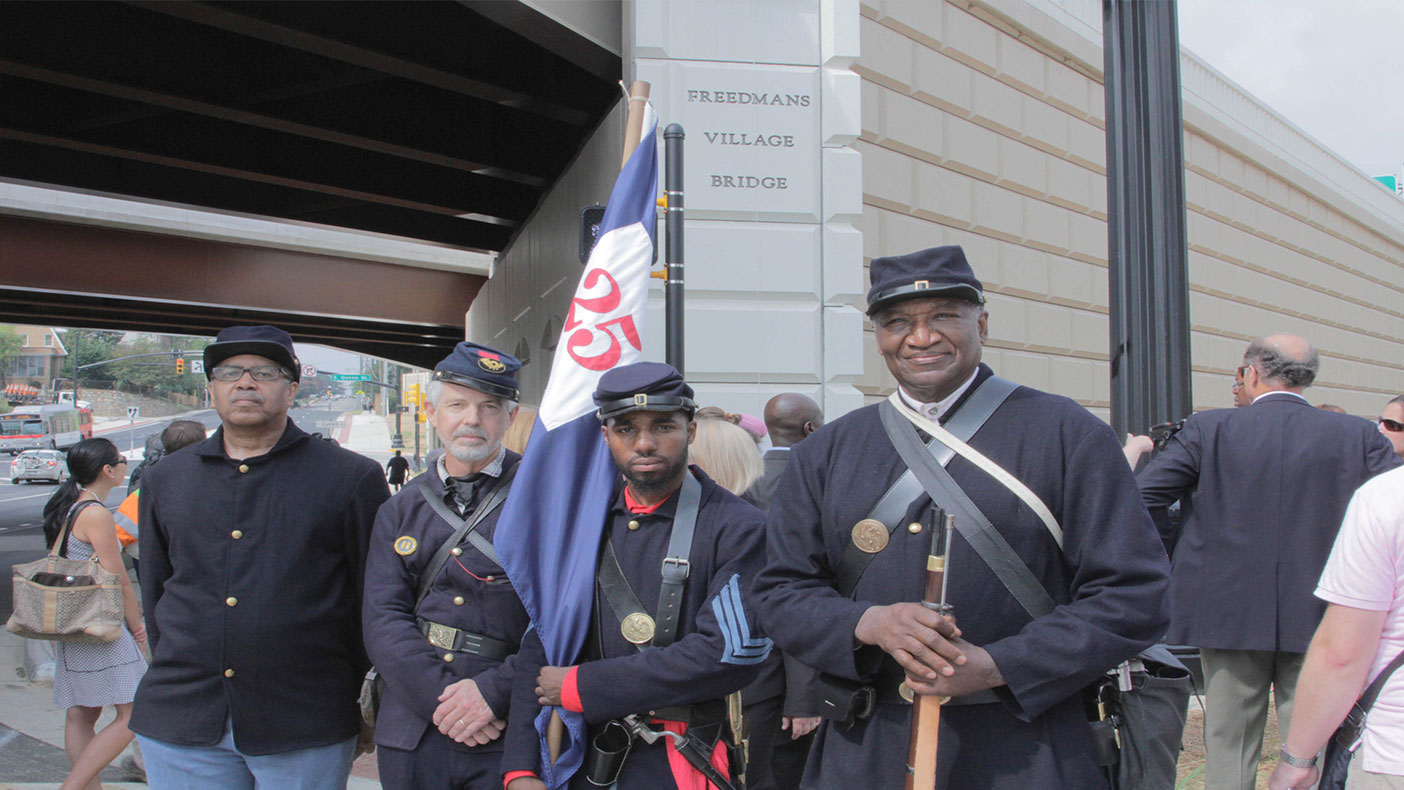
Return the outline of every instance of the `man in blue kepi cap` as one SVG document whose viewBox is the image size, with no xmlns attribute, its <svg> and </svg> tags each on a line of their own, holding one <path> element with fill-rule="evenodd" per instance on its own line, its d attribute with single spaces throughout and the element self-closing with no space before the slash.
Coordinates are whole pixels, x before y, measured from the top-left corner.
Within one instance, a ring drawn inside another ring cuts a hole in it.
<svg viewBox="0 0 1404 790">
<path fill-rule="evenodd" d="M 391 790 L 501 790 L 502 731 L 508 714 L 514 657 L 530 619 L 500 565 L 492 543 L 497 522 L 521 456 L 502 447 L 502 439 L 517 411 L 519 392 L 516 374 L 523 364 L 512 355 L 464 341 L 437 365 L 425 390 L 427 419 L 445 445 L 444 452 L 430 459 L 430 472 L 416 477 L 386 503 L 377 516 L 367 563 L 364 626 L 367 650 L 385 684 L 375 725 L 380 781 Z"/>
<path fill-rule="evenodd" d="M 1073 401 L 999 379 L 981 360 L 988 322 L 984 289 L 958 245 L 872 260 L 868 309 L 880 354 L 898 383 L 897 397 L 829 422 L 794 449 L 769 507 L 767 564 L 756 584 L 764 624 L 780 650 L 821 671 L 826 716 L 809 758 L 803 788 L 902 787 L 915 693 L 952 697 L 941 715 L 936 787 L 940 790 L 1090 790 L 1108 786 L 1096 759 L 1080 692 L 1108 669 L 1155 642 L 1166 628 L 1167 561 L 1112 429 Z M 957 527 L 945 572 L 960 631 L 921 604 L 927 562 L 944 514 L 955 515 Z M 870 711 L 853 702 L 865 688 L 877 698 Z M 910 458 L 922 475 L 906 477 Z M 948 441 L 923 446 L 940 431 Z"/>
<path fill-rule="evenodd" d="M 701 778 L 724 790 L 743 767 L 728 717 L 727 698 L 751 681 L 770 650 L 769 640 L 757 635 L 755 614 L 750 609 L 750 580 L 763 555 L 763 514 L 687 464 L 688 447 L 695 433 L 693 391 L 671 365 L 642 362 L 610 370 L 600 378 L 594 397 L 605 440 L 620 475 L 599 556 L 593 626 L 575 666 L 543 666 L 546 655 L 534 630 L 523 641 L 503 766 L 509 790 L 538 788 L 540 744 L 533 722 L 540 705 L 558 705 L 583 714 L 589 731 L 585 764 L 572 780 L 571 787 L 614 786 L 622 790 L 695 787 Z"/>
<path fill-rule="evenodd" d="M 152 661 L 137 693 L 129 726 L 139 735 L 150 787 L 294 787 L 324 790 L 345 787 L 361 725 L 355 700 L 368 665 L 361 638 L 361 599 L 364 558 L 376 510 L 390 495 L 378 463 L 303 432 L 288 416 L 301 371 L 289 333 L 272 326 L 234 326 L 223 330 L 203 352 L 210 397 L 221 423 L 213 435 L 151 466 L 142 479 L 139 503 L 141 582 Z"/>
</svg>

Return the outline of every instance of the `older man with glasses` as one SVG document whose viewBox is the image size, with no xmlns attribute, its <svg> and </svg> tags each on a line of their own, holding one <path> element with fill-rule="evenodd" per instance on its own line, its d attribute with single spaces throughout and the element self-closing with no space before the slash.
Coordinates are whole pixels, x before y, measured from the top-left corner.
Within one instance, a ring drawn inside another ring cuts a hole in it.
<svg viewBox="0 0 1404 790">
<path fill-rule="evenodd" d="M 1253 341 L 1247 348 L 1235 379 L 1241 383 L 1241 408 L 1198 412 L 1137 477 L 1144 501 L 1162 527 L 1166 547 L 1172 551 L 1170 643 L 1200 646 L 1206 686 L 1206 790 L 1253 790 L 1271 692 L 1282 732 L 1288 729 L 1298 672 L 1326 604 L 1312 596 L 1352 493 L 1365 481 L 1401 462 L 1365 420 L 1313 408 L 1302 393 L 1314 383 L 1320 365 L 1318 352 L 1302 337 L 1278 333 Z M 1162 516 L 1174 501 L 1181 500 L 1184 519 L 1176 526 Z"/>
<path fill-rule="evenodd" d="M 272 326 L 244 326 L 225 329 L 203 352 L 210 396 L 222 424 L 211 437 L 152 466 L 143 479 L 139 513 L 143 593 L 152 663 L 136 695 L 130 728 L 138 734 L 151 788 L 212 788 L 293 787 L 316 790 L 345 787 L 361 728 L 357 696 L 369 662 L 362 646 L 360 608 L 364 563 L 374 516 L 390 493 L 378 463 L 306 434 L 287 417 L 299 384 L 300 367 L 289 334 Z"/>
</svg>

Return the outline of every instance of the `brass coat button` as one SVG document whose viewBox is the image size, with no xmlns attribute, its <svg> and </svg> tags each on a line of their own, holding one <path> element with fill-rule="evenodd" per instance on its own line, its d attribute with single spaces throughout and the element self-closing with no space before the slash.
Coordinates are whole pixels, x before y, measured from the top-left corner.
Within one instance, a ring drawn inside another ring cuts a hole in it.
<svg viewBox="0 0 1404 790">
<path fill-rule="evenodd" d="M 231 532 L 231 537 L 235 540 L 240 540 L 243 536 L 243 531 L 236 529 Z"/>
<path fill-rule="evenodd" d="M 463 552 L 461 547 L 456 546 L 451 549 L 451 553 L 455 556 L 460 556 Z"/>
<path fill-rule="evenodd" d="M 635 520 L 630 520 L 627 525 L 628 529 L 632 531 L 635 531 L 639 529 L 641 525 L 639 521 Z"/>
<path fill-rule="evenodd" d="M 464 604 L 465 600 L 462 596 L 455 596 L 453 599 L 453 603 L 460 606 Z"/>
<path fill-rule="evenodd" d="M 924 526 L 919 522 L 912 522 L 907 527 L 908 531 L 912 534 L 917 534 L 921 532 Z"/>
<path fill-rule="evenodd" d="M 454 660 L 454 653 L 444 653 L 443 658 L 444 662 L 448 663 L 452 663 Z"/>
<path fill-rule="evenodd" d="M 224 676 L 227 678 L 231 678 L 235 676 L 235 670 L 231 668 L 224 671 Z"/>
<path fill-rule="evenodd" d="M 238 468 L 238 470 L 241 474 L 246 473 L 250 471 L 250 467 L 246 464 L 241 464 Z"/>
<path fill-rule="evenodd" d="M 228 597 L 225 602 L 228 607 L 235 607 L 238 602 L 237 598 L 233 597 Z"/>
</svg>

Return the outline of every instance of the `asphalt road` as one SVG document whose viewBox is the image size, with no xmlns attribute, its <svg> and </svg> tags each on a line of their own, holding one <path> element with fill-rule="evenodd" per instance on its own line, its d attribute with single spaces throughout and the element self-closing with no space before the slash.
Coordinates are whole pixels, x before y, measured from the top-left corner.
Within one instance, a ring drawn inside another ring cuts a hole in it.
<svg viewBox="0 0 1404 790">
<path fill-rule="evenodd" d="M 42 509 L 58 487 L 49 483 L 22 483 L 16 486 L 10 483 L 8 466 L 11 456 L 0 454 L 0 568 L 5 570 L 5 581 L 0 586 L 0 623 L 8 618 L 11 608 L 12 591 L 8 571 L 11 565 L 31 561 L 44 555 L 47 549 L 42 532 Z M 289 413 L 297 426 L 311 433 L 328 434 L 335 419 L 346 411 L 357 407 L 356 401 L 348 398 L 329 403 L 321 402 L 307 408 L 295 408 Z M 125 455 L 134 447 L 138 458 L 148 436 L 160 433 L 171 420 L 164 419 L 135 426 L 131 429 L 102 427 L 97 434 L 113 441 Z M 201 421 L 211 430 L 218 425 L 218 417 L 212 409 L 191 413 L 183 418 Z M 115 509 L 127 495 L 127 487 L 119 487 L 110 494 L 106 504 Z"/>
</svg>

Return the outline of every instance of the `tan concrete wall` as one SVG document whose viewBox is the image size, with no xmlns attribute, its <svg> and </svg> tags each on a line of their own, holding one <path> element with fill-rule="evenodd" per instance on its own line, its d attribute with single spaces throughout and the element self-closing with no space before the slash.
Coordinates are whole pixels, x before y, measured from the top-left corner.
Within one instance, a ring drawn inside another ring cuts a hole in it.
<svg viewBox="0 0 1404 790">
<path fill-rule="evenodd" d="M 973 1 L 865 0 L 861 6 L 862 131 L 864 260 L 940 244 L 961 243 L 989 293 L 990 335 L 985 358 L 1002 374 L 1026 384 L 1072 397 L 1103 418 L 1109 414 L 1105 145 L 1100 33 L 1093 29 L 1095 5 L 1028 0 Z M 1404 390 L 1404 203 L 1379 202 L 1362 184 L 1366 177 L 1302 141 L 1312 142 L 1188 55 L 1185 139 L 1195 408 L 1228 406 L 1231 377 L 1248 339 L 1274 331 L 1297 331 L 1314 341 L 1324 356 L 1319 386 L 1308 393 L 1314 400 L 1337 402 L 1353 413 L 1373 415 L 1389 394 Z M 895 386 L 870 339 L 860 389 L 872 399 Z"/>
</svg>

